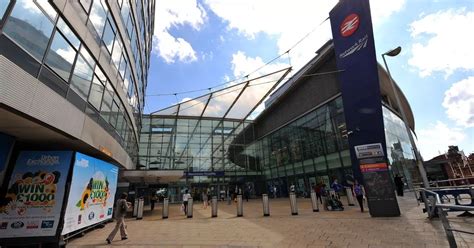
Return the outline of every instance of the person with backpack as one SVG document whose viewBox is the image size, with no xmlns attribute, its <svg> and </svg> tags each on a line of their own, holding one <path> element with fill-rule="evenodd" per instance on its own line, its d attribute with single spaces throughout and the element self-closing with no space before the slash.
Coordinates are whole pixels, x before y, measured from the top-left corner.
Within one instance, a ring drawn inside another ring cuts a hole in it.
<svg viewBox="0 0 474 248">
<path fill-rule="evenodd" d="M 126 192 L 122 193 L 120 199 L 117 200 L 115 210 L 115 215 L 114 217 L 116 221 L 116 225 L 106 240 L 108 244 L 111 244 L 111 242 L 114 238 L 118 230 L 120 229 L 121 239 L 124 240 L 128 239 L 128 236 L 124 219 L 126 215 L 128 208 L 132 207 L 131 206 L 131 203 L 126 200 L 128 196 Z"/>
<path fill-rule="evenodd" d="M 340 192 L 345 188 L 340 184 L 339 184 L 337 179 L 334 179 L 333 184 L 332 182 L 331 187 L 334 191 L 338 199 L 339 197 L 340 199 Z"/>
<path fill-rule="evenodd" d="M 365 195 L 365 190 L 363 186 L 356 180 L 355 181 L 353 187 L 353 195 L 355 195 L 359 204 L 362 213 L 363 211 L 364 213 L 363 200 L 363 199 Z"/>
</svg>

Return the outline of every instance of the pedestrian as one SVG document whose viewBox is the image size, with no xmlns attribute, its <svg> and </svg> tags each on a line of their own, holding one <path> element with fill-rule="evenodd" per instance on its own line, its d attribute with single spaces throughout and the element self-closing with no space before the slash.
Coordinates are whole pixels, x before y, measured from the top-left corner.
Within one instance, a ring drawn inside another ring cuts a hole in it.
<svg viewBox="0 0 474 248">
<path fill-rule="evenodd" d="M 399 174 L 396 174 L 395 178 L 394 176 L 394 181 L 396 188 L 397 194 L 398 196 L 402 196 L 403 198 L 403 195 L 404 191 L 403 193 L 404 184 L 402 178 Z"/>
<path fill-rule="evenodd" d="M 355 181 L 353 187 L 353 195 L 355 195 L 360 207 L 362 213 L 363 212 L 364 212 L 363 204 L 363 200 L 365 197 L 365 190 L 363 186 L 356 180 Z"/>
<path fill-rule="evenodd" d="M 334 179 L 333 183 L 331 184 L 331 188 L 334 190 L 336 195 L 339 200 L 340 198 L 340 193 L 343 189 L 343 186 L 340 184 L 339 184 L 337 179 Z"/>
<path fill-rule="evenodd" d="M 115 215 L 114 217 L 116 221 L 116 224 L 114 228 L 106 240 L 107 244 L 111 244 L 111 242 L 114 238 L 118 230 L 120 229 L 120 231 L 121 239 L 124 240 L 128 239 L 128 236 L 124 219 L 126 215 L 127 211 L 131 206 L 131 203 L 126 200 L 128 195 L 124 192 L 116 202 L 115 211 Z"/>
<path fill-rule="evenodd" d="M 315 186 L 314 190 L 316 194 L 317 198 L 317 200 L 318 198 L 321 204 L 323 203 L 322 200 L 322 185 L 324 185 L 320 182 Z"/>
<path fill-rule="evenodd" d="M 150 199 L 151 209 L 151 211 L 153 211 L 155 206 L 155 204 L 158 199 L 157 195 L 155 194 L 157 193 L 153 193 Z"/>
<path fill-rule="evenodd" d="M 207 209 L 208 203 L 208 190 L 206 187 L 206 189 L 202 191 L 202 195 L 203 207 L 205 209 Z"/>
<path fill-rule="evenodd" d="M 187 215 L 188 205 L 188 200 L 191 199 L 192 199 L 192 197 L 188 190 L 189 189 L 186 189 L 184 194 L 183 195 L 183 210 L 185 215 Z"/>
<path fill-rule="evenodd" d="M 244 196 L 247 202 L 249 201 L 249 198 L 250 192 L 249 188 L 245 188 L 244 192 Z"/>
<path fill-rule="evenodd" d="M 292 183 L 290 186 L 290 192 L 295 193 L 295 185 Z"/>
<path fill-rule="evenodd" d="M 276 198 L 277 196 L 277 188 L 275 184 L 273 187 L 273 198 Z"/>
</svg>

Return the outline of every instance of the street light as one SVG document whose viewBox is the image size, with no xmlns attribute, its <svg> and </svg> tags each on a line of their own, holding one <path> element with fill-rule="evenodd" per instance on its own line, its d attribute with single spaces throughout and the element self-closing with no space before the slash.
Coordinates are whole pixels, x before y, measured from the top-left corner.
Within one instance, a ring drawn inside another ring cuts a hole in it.
<svg viewBox="0 0 474 248">
<path fill-rule="evenodd" d="M 382 56 L 389 78 L 390 83 L 397 103 L 398 108 L 402 117 L 406 130 L 408 134 L 413 151 L 414 152 L 417 165 L 422 178 L 424 187 L 426 188 L 430 187 L 428 181 L 421 157 L 415 143 L 410 129 L 408 123 L 406 115 L 404 110 L 402 106 L 394 83 L 389 69 L 385 60 L 385 56 L 393 57 L 398 55 L 401 51 L 401 47 L 399 46 L 396 48 L 388 51 L 382 54 Z"/>
</svg>

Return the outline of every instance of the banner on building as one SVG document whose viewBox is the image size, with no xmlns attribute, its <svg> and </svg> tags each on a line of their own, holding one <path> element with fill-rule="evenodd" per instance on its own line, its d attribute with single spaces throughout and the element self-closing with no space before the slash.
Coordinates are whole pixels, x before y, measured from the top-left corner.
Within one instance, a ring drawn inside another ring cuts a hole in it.
<svg viewBox="0 0 474 248">
<path fill-rule="evenodd" d="M 28 237 L 51 236 L 55 236 L 60 219 L 67 179 L 73 153 L 69 151 L 23 151 L 19 155 L 12 173 L 5 198 L 1 200 L 0 207 L 0 238 Z"/>
<path fill-rule="evenodd" d="M 346 124 L 349 134 L 348 139 L 352 164 L 355 178 L 365 182 L 368 189 L 369 180 L 375 180 L 379 178 L 387 178 L 389 175 L 387 169 L 372 173 L 381 173 L 385 175 L 365 177 L 361 172 L 360 167 L 362 159 L 370 158 L 375 163 L 386 163 L 386 145 L 378 73 L 378 67 L 376 59 L 369 0 L 340 0 L 338 4 L 331 10 L 330 15 L 337 69 L 343 71 L 338 75 L 341 88 Z M 382 180 L 377 183 L 377 187 L 387 189 L 388 194 L 381 198 L 371 198 L 368 192 L 370 215 L 375 216 L 396 216 L 400 214 L 393 187 L 390 181 Z"/>
<path fill-rule="evenodd" d="M 63 235 L 104 221 L 108 219 L 112 218 L 113 212 L 114 198 L 117 186 L 118 168 L 112 164 L 80 153 L 76 153 L 73 169 L 73 173 L 69 196 L 64 219 L 64 226 L 62 232 Z"/>
</svg>

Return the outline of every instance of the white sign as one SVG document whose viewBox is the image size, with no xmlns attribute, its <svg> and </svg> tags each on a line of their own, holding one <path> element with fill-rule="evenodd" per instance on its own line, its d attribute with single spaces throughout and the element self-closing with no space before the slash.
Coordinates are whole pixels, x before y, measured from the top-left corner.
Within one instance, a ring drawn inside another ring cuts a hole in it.
<svg viewBox="0 0 474 248">
<path fill-rule="evenodd" d="M 373 144 L 367 144 L 356 146 L 354 148 L 358 159 L 369 158 L 376 157 L 380 157 L 384 156 L 383 148 L 381 143 L 375 143 Z"/>
</svg>

